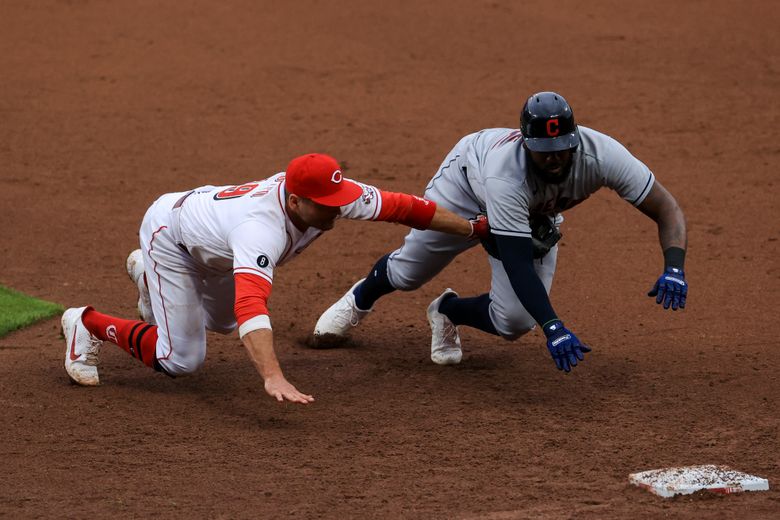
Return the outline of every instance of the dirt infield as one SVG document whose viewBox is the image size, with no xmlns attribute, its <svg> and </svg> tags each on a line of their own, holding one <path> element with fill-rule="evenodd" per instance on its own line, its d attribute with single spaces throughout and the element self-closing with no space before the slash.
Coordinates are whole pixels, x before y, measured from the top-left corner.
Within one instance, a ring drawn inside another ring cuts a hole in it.
<svg viewBox="0 0 780 520">
<path fill-rule="evenodd" d="M 663 266 L 652 223 L 608 191 L 568 212 L 552 299 L 557 310 L 595 351 L 568 377 L 556 371 L 538 332 L 512 344 L 466 329 L 462 365 L 441 368 L 430 363 L 426 305 L 447 285 L 468 296 L 484 292 L 490 279 L 484 252 L 471 250 L 422 290 L 385 298 L 346 348 L 316 352 L 302 345 L 320 313 L 383 254 L 399 245 L 405 228 L 381 223 L 341 222 L 297 260 L 277 271 L 271 308 L 279 357 L 291 382 L 318 399 L 311 407 L 282 406 L 268 398 L 237 337 L 210 336 L 207 363 L 196 376 L 172 380 L 152 372 L 109 344 L 103 350 L 100 388 L 74 388 L 64 375 L 58 319 L 0 339 L 0 517 L 329 518 L 777 518 L 780 511 L 778 336 L 776 329 L 780 299 L 780 144 L 780 76 L 779 5 L 769 1 L 500 2 L 492 0 L 320 2 L 3 1 L 0 17 L 0 284 L 69 306 L 90 304 L 109 313 L 134 316 L 134 291 L 124 272 L 124 258 L 137 244 L 137 228 L 145 209 L 158 194 L 206 184 L 238 183 L 280 172 L 292 157 L 308 151 L 328 152 L 346 163 L 348 175 L 390 189 L 420 193 L 445 154 L 465 134 L 485 127 L 516 126 L 522 100 L 533 91 L 551 89 L 566 95 L 581 123 L 618 138 L 674 193 L 688 216 L 690 249 L 686 269 L 691 289 L 685 312 L 664 312 L 645 296 Z M 664 500 L 628 486 L 627 474 L 668 465 L 722 463 L 770 479 L 770 492 Z"/>
</svg>

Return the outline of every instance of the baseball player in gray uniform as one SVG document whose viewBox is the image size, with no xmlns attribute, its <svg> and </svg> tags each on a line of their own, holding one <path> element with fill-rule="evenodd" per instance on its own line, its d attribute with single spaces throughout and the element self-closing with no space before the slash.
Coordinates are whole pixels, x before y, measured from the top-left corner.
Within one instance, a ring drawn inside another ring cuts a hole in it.
<svg viewBox="0 0 780 520">
<path fill-rule="evenodd" d="M 464 299 L 449 287 L 429 305 L 427 313 L 432 332 L 431 359 L 438 364 L 457 364 L 463 356 L 457 326 L 466 325 L 513 341 L 539 324 L 547 337 L 547 346 L 558 369 L 568 372 L 591 350 L 558 317 L 548 297 L 556 267 L 562 212 L 580 203 L 603 186 L 611 189 L 657 223 L 665 269 L 649 293 L 665 309 L 684 309 L 688 286 L 683 273 L 687 237 L 685 216 L 674 198 L 655 178 L 650 169 L 613 138 L 594 130 L 576 125 L 573 113 L 565 98 L 553 92 L 540 92 L 529 97 L 522 110 L 520 129 L 490 128 L 465 136 L 456 144 L 426 188 L 425 197 L 468 219 L 485 212 L 490 220 L 491 236 L 484 243 L 492 273 L 490 292 Z M 412 230 L 398 249 L 380 258 L 365 278 L 354 284 L 346 294 L 321 315 L 314 330 L 315 340 L 332 342 L 334 338 L 341 338 L 369 314 L 378 298 L 395 290 L 412 291 L 430 280 L 458 255 L 476 244 L 463 238 L 428 230 Z"/>
</svg>

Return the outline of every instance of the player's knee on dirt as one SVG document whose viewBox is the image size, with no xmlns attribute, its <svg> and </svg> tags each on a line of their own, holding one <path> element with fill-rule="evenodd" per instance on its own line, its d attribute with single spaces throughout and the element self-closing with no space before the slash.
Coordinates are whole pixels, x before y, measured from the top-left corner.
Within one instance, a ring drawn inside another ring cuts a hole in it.
<svg viewBox="0 0 780 520">
<path fill-rule="evenodd" d="M 236 330 L 238 326 L 237 322 L 234 320 L 228 323 L 223 322 L 219 322 L 206 318 L 206 329 L 213 332 L 224 335 L 230 334 Z"/>
<path fill-rule="evenodd" d="M 527 328 L 517 329 L 516 331 L 509 333 L 499 331 L 500 336 L 504 339 L 508 341 L 513 341 L 517 339 L 531 331 L 535 325 L 530 326 L 532 327 Z"/>
<path fill-rule="evenodd" d="M 205 346 L 201 349 L 194 349 L 198 351 L 181 354 L 173 354 L 167 359 L 158 359 L 158 363 L 165 373 L 172 376 L 177 377 L 189 375 L 198 371 L 205 361 L 206 350 Z"/>
<path fill-rule="evenodd" d="M 490 317 L 496 330 L 502 338 L 510 341 L 515 340 L 531 331 L 536 325 L 535 321 L 520 304 L 516 307 L 511 309 L 501 309 L 497 310 L 493 305 L 490 309 Z"/>
<path fill-rule="evenodd" d="M 237 328 L 237 324 L 232 326 L 225 326 L 221 327 L 217 326 L 210 326 L 212 327 L 207 326 L 207 330 L 223 335 L 228 335 L 234 332 Z"/>
</svg>

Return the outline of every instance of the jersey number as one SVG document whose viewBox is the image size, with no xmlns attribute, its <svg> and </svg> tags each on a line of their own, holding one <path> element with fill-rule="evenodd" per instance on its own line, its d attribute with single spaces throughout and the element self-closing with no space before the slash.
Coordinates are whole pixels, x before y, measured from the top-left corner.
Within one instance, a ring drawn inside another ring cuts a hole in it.
<svg viewBox="0 0 780 520">
<path fill-rule="evenodd" d="M 230 187 L 214 195 L 214 200 L 224 200 L 236 198 L 243 196 L 255 189 L 259 184 L 257 183 L 250 183 L 242 185 Z"/>
</svg>

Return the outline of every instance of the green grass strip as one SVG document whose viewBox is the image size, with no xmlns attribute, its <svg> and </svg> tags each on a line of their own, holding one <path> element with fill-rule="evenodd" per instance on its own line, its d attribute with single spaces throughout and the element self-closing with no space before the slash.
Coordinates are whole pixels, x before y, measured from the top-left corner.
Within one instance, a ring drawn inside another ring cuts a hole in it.
<svg viewBox="0 0 780 520">
<path fill-rule="evenodd" d="M 0 286 L 0 338 L 11 332 L 63 312 L 64 308 L 60 305 L 30 297 L 2 286 Z"/>
</svg>

